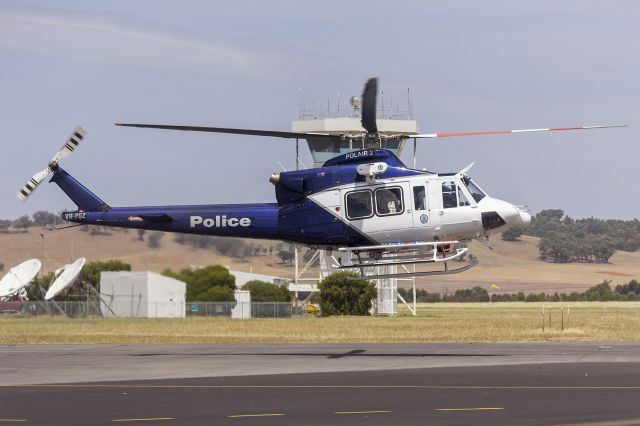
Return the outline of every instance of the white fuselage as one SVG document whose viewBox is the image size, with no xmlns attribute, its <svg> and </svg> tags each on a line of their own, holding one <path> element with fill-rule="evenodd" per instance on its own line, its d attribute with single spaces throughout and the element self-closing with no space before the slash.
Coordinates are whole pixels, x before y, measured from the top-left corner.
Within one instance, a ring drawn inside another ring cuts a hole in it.
<svg viewBox="0 0 640 426">
<path fill-rule="evenodd" d="M 310 199 L 344 223 L 380 244 L 390 244 L 402 242 L 459 240 L 463 241 L 496 233 L 513 226 L 527 225 L 531 220 L 530 215 L 512 204 L 488 196 L 465 175 L 459 173 L 446 175 L 428 174 L 382 179 L 370 179 L 366 182 L 352 183 L 331 188 L 309 196 Z"/>
</svg>

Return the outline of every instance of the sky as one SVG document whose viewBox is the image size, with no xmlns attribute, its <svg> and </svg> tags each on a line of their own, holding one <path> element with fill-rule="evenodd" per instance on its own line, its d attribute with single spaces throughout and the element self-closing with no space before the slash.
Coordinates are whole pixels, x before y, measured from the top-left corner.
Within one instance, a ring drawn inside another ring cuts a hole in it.
<svg viewBox="0 0 640 426">
<path fill-rule="evenodd" d="M 13 218 L 40 210 L 59 211 L 75 207 L 56 186 L 44 182 L 23 205 L 15 195 L 33 173 L 42 169 L 78 124 L 88 133 L 81 147 L 61 165 L 111 206 L 275 202 L 274 188 L 268 181 L 271 172 L 295 168 L 294 141 L 275 138 L 120 128 L 114 122 L 137 122 L 289 130 L 298 113 L 298 102 L 322 104 L 340 94 L 344 110 L 349 96 L 360 95 L 366 78 L 377 76 L 386 101 L 404 102 L 410 88 L 415 118 L 422 133 L 557 127 L 598 124 L 629 124 L 628 128 L 584 131 L 453 138 L 419 141 L 417 166 L 444 172 L 457 171 L 475 160 L 471 175 L 490 195 L 536 211 L 548 208 L 563 208 L 571 217 L 640 218 L 640 200 L 636 177 L 640 159 L 640 124 L 638 120 L 640 52 L 640 3 L 635 1 L 376 1 L 348 2 L 252 1 L 214 2 L 202 0 L 166 1 L 0 0 L 0 143 L 3 149 L 0 172 L 0 218 Z M 302 162 L 312 165 L 307 149 L 303 145 Z M 407 149 L 402 160 L 411 165 L 411 149 Z"/>
</svg>

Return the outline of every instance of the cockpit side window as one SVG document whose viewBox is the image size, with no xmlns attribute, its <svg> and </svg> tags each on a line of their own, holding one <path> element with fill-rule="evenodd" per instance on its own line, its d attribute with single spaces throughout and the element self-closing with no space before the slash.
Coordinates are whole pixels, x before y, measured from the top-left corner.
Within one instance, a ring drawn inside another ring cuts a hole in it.
<svg viewBox="0 0 640 426">
<path fill-rule="evenodd" d="M 367 218 L 373 216 L 373 203 L 371 190 L 362 190 L 360 191 L 355 191 L 347 193 L 346 198 L 346 212 L 347 218 L 351 220 Z"/>
<path fill-rule="evenodd" d="M 446 181 L 442 183 L 442 190 L 443 208 L 454 208 L 458 206 L 457 203 L 456 186 L 455 182 L 451 181 Z"/>
<path fill-rule="evenodd" d="M 426 194 L 425 187 L 423 186 L 414 186 L 413 189 L 415 209 L 417 211 L 422 210 L 426 210 Z"/>
<path fill-rule="evenodd" d="M 403 213 L 402 190 L 400 187 L 392 187 L 390 188 L 380 188 L 375 190 L 376 206 L 376 213 L 380 216 L 393 215 Z"/>
<path fill-rule="evenodd" d="M 467 197 L 462 189 L 459 185 L 457 189 L 458 193 L 458 206 L 462 207 L 463 206 L 470 206 L 471 204 L 468 199 Z"/>
<path fill-rule="evenodd" d="M 468 190 L 473 198 L 476 202 L 480 202 L 486 195 L 471 179 L 465 176 L 464 175 L 463 180 L 463 181 Z"/>
</svg>

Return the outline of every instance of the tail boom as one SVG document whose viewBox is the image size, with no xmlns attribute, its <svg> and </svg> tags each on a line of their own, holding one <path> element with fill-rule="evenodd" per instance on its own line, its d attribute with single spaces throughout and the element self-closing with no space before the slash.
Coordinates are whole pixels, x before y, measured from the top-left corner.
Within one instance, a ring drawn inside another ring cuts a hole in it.
<svg viewBox="0 0 640 426">
<path fill-rule="evenodd" d="M 107 211 L 82 211 L 66 212 L 62 214 L 65 220 L 76 223 L 125 228 L 155 230 L 161 231 L 248 238 L 277 239 L 278 204 L 235 204 L 228 205 L 159 206 L 149 207 L 114 207 Z"/>
</svg>

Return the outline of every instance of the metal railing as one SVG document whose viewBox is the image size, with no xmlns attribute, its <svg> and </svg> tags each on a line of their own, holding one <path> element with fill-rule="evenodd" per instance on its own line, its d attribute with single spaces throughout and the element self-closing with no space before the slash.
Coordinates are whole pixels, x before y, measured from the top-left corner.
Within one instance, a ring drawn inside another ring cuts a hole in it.
<svg viewBox="0 0 640 426">
<path fill-rule="evenodd" d="M 306 108 L 300 107 L 299 110 L 298 120 L 302 121 L 323 119 L 330 118 L 361 118 L 360 111 L 354 112 L 352 108 L 344 109 L 327 109 L 325 104 L 317 108 Z M 413 120 L 413 111 L 411 106 L 408 110 L 402 110 L 398 108 L 378 108 L 376 112 L 376 119 L 401 120 Z"/>
</svg>

